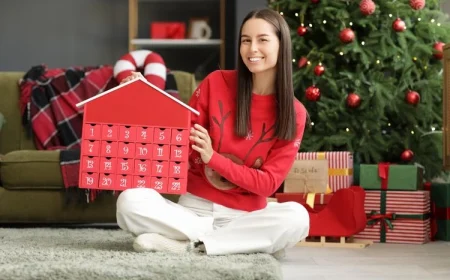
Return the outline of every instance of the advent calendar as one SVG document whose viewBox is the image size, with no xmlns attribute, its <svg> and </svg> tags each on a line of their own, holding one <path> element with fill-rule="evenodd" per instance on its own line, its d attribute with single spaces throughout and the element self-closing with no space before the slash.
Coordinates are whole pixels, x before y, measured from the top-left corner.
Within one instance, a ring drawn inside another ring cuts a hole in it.
<svg viewBox="0 0 450 280">
<path fill-rule="evenodd" d="M 151 188 L 161 193 L 182 194 L 186 192 L 189 148 L 189 131 L 191 124 L 191 114 L 199 114 L 197 111 L 153 85 L 143 78 L 139 78 L 116 87 L 77 104 L 84 109 L 80 163 L 79 187 L 88 189 L 121 190 L 132 188 Z"/>
</svg>

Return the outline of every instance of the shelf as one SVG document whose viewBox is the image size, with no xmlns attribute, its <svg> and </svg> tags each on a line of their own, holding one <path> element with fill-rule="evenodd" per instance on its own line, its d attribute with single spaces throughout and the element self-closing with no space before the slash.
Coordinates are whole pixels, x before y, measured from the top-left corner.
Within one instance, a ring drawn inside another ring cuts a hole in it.
<svg viewBox="0 0 450 280">
<path fill-rule="evenodd" d="M 205 46 L 219 46 L 223 42 L 219 39 L 204 39 L 206 40 L 198 39 L 132 39 L 131 44 L 138 46 L 155 46 L 174 47 Z"/>
</svg>

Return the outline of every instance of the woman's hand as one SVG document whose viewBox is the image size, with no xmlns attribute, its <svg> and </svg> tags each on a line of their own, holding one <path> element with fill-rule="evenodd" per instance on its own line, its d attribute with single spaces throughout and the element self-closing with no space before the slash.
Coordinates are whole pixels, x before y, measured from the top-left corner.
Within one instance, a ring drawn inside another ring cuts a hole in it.
<svg viewBox="0 0 450 280">
<path fill-rule="evenodd" d="M 129 76 L 123 79 L 120 83 L 120 84 L 136 79 L 140 77 L 144 78 L 144 76 L 139 72 L 131 72 L 133 73 Z"/>
<path fill-rule="evenodd" d="M 194 142 L 192 146 L 193 150 L 199 152 L 202 160 L 205 164 L 209 163 L 210 159 L 211 159 L 214 152 L 212 148 L 211 139 L 209 135 L 207 130 L 201 126 L 197 124 L 196 123 L 192 129 L 191 127 L 190 136 L 190 140 Z"/>
</svg>

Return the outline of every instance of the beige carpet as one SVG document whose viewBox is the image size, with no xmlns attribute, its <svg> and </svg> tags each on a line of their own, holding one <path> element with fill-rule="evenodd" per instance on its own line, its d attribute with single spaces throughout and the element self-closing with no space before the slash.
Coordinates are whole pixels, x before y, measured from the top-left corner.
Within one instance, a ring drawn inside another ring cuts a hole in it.
<svg viewBox="0 0 450 280">
<path fill-rule="evenodd" d="M 181 280 L 185 279 L 192 280 L 199 279 L 242 280 L 282 280 L 281 271 L 279 262 L 269 255 L 263 254 L 220 256 L 213 257 L 188 254 L 179 255 L 162 253 L 137 253 L 133 251 L 132 246 L 133 237 L 121 230 L 105 229 L 27 228 L 0 228 L 0 279 L 4 280 L 15 279 L 90 279 L 155 279 L 159 280 L 174 279 Z"/>
</svg>

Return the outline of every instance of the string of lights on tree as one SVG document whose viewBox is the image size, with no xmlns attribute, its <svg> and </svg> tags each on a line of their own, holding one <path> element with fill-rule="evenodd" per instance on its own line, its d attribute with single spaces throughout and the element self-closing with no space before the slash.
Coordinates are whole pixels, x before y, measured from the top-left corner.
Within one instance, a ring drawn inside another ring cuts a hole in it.
<svg viewBox="0 0 450 280">
<path fill-rule="evenodd" d="M 355 34 L 351 27 L 354 23 L 350 22 L 348 27 L 343 28 L 339 33 L 339 39 L 342 44 L 349 44 L 355 41 Z M 314 84 L 305 89 L 305 98 L 312 102 L 318 102 L 321 97 L 320 89 Z M 361 0 L 359 6 L 361 14 L 368 16 L 374 13 L 376 9 L 376 6 L 373 0 Z M 417 106 L 420 102 L 420 94 L 416 91 L 410 88 L 405 94 L 405 102 L 412 106 Z M 358 108 L 361 104 L 362 100 L 360 96 L 357 92 L 349 92 L 346 99 L 346 103 L 349 108 Z M 302 16 L 298 13 L 294 13 L 296 17 L 300 17 L 300 24 L 297 29 L 297 35 L 304 37 L 314 25 L 310 24 L 306 27 Z M 437 41 L 433 44 L 432 48 L 434 49 L 433 57 L 437 60 L 443 60 L 443 48 L 445 43 Z M 401 32 L 406 31 L 407 27 L 404 21 L 400 17 L 396 17 L 393 21 L 391 27 L 396 32 Z M 314 75 L 318 77 L 322 76 L 326 70 L 326 66 L 322 62 L 318 61 L 314 67 Z M 410 0 L 409 4 L 412 9 L 416 10 L 420 10 L 424 8 L 426 4 L 426 0 Z M 300 68 L 309 67 L 313 64 L 307 57 L 303 56 L 298 59 L 297 67 Z M 413 151 L 409 149 L 405 149 L 400 156 L 403 161 L 411 161 L 414 155 Z M 315 4 L 319 4 L 321 0 L 310 0 L 311 3 Z M 344 52 L 340 51 L 339 55 L 343 56 Z M 363 40 L 360 45 L 366 45 Z M 436 128 L 432 126 L 431 130 L 434 131 Z M 376 63 L 379 64 L 381 60 L 377 60 Z M 416 20 L 421 22 L 421 17 Z M 295 64 L 297 59 L 292 59 Z M 281 15 L 283 15 L 283 11 L 279 11 Z M 322 24 L 326 24 L 326 20 L 324 20 Z M 417 61 L 416 56 L 412 60 Z M 350 132 L 349 127 L 345 131 Z M 414 134 L 414 130 L 411 130 L 411 134 Z M 433 18 L 430 22 L 435 23 Z M 389 17 L 394 17 L 391 13 Z M 438 27 L 441 23 L 436 23 Z M 427 65 L 423 67 L 427 70 Z M 315 122 L 311 122 L 312 127 Z"/>
</svg>

